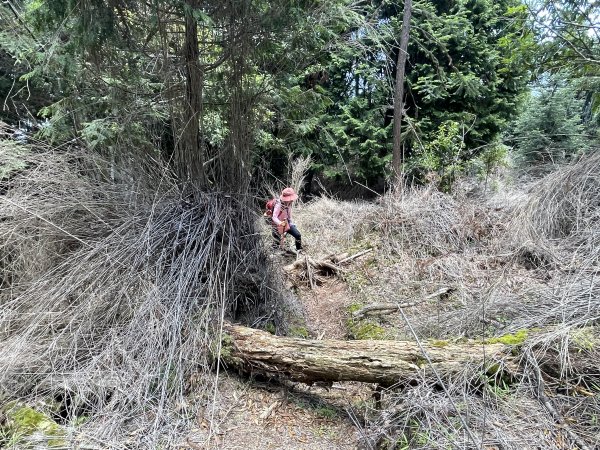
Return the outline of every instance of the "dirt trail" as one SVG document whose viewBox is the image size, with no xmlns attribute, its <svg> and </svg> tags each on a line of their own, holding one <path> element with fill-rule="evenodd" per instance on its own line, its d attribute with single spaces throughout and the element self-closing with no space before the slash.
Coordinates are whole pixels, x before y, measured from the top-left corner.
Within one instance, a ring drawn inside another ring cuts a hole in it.
<svg viewBox="0 0 600 450">
<path fill-rule="evenodd" d="M 334 280 L 317 287 L 313 290 L 307 289 L 303 289 L 300 294 L 300 298 L 306 313 L 308 327 L 313 335 L 320 339 L 343 339 L 347 338 L 347 329 L 346 325 L 347 315 L 347 308 L 351 304 L 350 293 L 346 284 L 340 281 Z"/>
<path fill-rule="evenodd" d="M 357 449 L 359 434 L 346 411 L 351 408 L 355 409 L 360 399 L 355 393 L 348 393 L 357 386 L 333 386 L 329 389 L 290 384 L 285 386 L 279 386 L 275 383 L 262 384 L 255 381 L 247 381 L 225 374 L 220 377 L 216 403 L 209 402 L 203 413 L 196 420 L 197 428 L 190 430 L 188 437 L 180 448 L 202 449 L 245 450 L 290 450 Z"/>
<path fill-rule="evenodd" d="M 288 382 L 279 386 L 276 381 L 263 384 L 254 380 L 250 381 L 238 378 L 234 375 L 222 374 L 220 378 L 216 405 L 211 402 L 197 420 L 198 427 L 190 431 L 189 437 L 182 447 L 197 449 L 290 450 L 355 449 L 359 447 L 360 434 L 351 416 L 354 410 L 359 417 L 361 406 L 369 402 L 372 394 L 368 387 L 360 383 L 336 383 L 326 388 Z M 332 278 L 324 284 L 313 289 L 303 286 L 298 287 L 297 294 L 306 318 L 306 326 L 312 337 L 319 339 L 347 339 L 347 308 L 351 302 L 349 289 L 343 281 Z"/>
</svg>

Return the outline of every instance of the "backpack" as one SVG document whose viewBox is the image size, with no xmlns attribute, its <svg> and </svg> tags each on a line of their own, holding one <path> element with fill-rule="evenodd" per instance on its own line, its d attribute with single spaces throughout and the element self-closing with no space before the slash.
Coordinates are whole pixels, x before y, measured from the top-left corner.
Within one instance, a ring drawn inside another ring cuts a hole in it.
<svg viewBox="0 0 600 450">
<path fill-rule="evenodd" d="M 272 218 L 275 205 L 276 205 L 277 199 L 275 198 L 271 198 L 266 202 L 265 207 L 265 211 L 263 215 L 267 218 Z"/>
</svg>

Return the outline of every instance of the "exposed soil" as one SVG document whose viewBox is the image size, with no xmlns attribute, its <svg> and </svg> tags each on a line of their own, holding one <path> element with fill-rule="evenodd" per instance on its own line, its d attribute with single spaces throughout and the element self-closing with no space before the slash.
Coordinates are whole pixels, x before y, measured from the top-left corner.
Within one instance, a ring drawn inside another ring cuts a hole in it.
<svg viewBox="0 0 600 450">
<path fill-rule="evenodd" d="M 363 383 L 335 383 L 331 386 L 323 387 L 287 382 L 281 385 L 277 382 L 263 383 L 253 380 L 245 380 L 230 374 L 221 374 L 216 403 L 211 401 L 197 420 L 197 428 L 191 430 L 187 440 L 181 443 L 181 448 L 203 449 L 290 450 L 354 449 L 359 448 L 360 433 L 353 418 L 362 416 L 361 408 L 372 403 L 372 387 Z M 304 286 L 297 287 L 297 294 L 306 319 L 307 329 L 314 339 L 347 339 L 346 321 L 348 316 L 347 309 L 352 302 L 351 293 L 346 283 L 333 277 L 313 290 Z M 277 257 L 288 263 L 294 259 L 277 255 Z"/>
<path fill-rule="evenodd" d="M 216 403 L 210 402 L 203 414 L 196 419 L 197 428 L 191 430 L 187 439 L 179 448 L 205 449 L 288 450 L 357 449 L 359 436 L 348 411 L 355 410 L 369 397 L 361 386 L 353 384 L 339 385 L 335 384 L 329 389 L 314 386 L 310 387 L 299 384 L 278 385 L 274 383 L 263 384 L 259 382 L 242 380 L 232 375 L 224 374 L 220 378 Z"/>
<path fill-rule="evenodd" d="M 346 322 L 347 318 L 347 309 L 352 303 L 351 298 L 351 294 L 346 284 L 333 278 L 332 281 L 316 287 L 314 290 L 304 289 L 300 294 L 300 298 L 304 308 L 311 333 L 319 339 L 345 339 L 347 336 Z"/>
</svg>

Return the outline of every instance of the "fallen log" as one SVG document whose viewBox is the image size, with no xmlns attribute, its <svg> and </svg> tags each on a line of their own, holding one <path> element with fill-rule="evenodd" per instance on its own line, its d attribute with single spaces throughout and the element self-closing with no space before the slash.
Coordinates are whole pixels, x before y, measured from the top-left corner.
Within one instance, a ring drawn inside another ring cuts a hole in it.
<svg viewBox="0 0 600 450">
<path fill-rule="evenodd" d="M 225 336 L 222 341 L 221 360 L 226 364 L 247 372 L 274 375 L 281 375 L 289 379 L 310 384 L 316 382 L 354 381 L 373 383 L 389 386 L 415 376 L 417 372 L 432 373 L 433 367 L 440 374 L 456 373 L 464 369 L 465 365 L 473 363 L 498 367 L 498 363 L 504 359 L 510 347 L 503 344 L 484 344 L 475 341 L 460 344 L 442 343 L 423 343 L 424 353 L 417 343 L 405 341 L 364 341 L 312 340 L 275 336 L 263 331 L 235 325 L 226 324 L 224 328 Z"/>
</svg>

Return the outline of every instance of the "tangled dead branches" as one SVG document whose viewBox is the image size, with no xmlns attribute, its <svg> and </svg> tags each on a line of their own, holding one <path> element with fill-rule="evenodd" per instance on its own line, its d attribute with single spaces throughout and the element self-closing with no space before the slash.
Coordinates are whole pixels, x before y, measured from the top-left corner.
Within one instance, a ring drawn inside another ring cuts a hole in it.
<svg viewBox="0 0 600 450">
<path fill-rule="evenodd" d="M 0 382 L 5 397 L 43 404 L 42 410 L 68 424 L 86 418 L 80 433 L 97 438 L 104 449 L 126 440 L 136 448 L 154 448 L 176 442 L 194 417 L 195 407 L 185 397 L 193 391 L 205 404 L 215 381 L 209 349 L 219 344 L 219 328 L 224 316 L 268 317 L 275 323 L 273 300 L 276 291 L 270 285 L 267 260 L 253 227 L 254 213 L 239 199 L 217 193 L 187 192 L 185 197 L 173 181 L 163 176 L 153 181 L 154 189 L 88 176 L 85 171 L 100 164 L 81 155 L 26 151 L 23 165 L 3 180 L 0 252 L 3 277 L 0 320 Z"/>
</svg>

